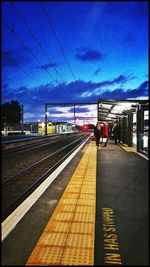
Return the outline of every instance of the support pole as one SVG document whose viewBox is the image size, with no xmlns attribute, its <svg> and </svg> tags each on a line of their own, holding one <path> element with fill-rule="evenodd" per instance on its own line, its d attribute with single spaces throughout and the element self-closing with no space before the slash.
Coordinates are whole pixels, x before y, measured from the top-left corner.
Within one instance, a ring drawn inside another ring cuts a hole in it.
<svg viewBox="0 0 150 267">
<path fill-rule="evenodd" d="M 99 114 L 100 116 L 99 111 L 99 101 L 97 104 L 97 121 L 101 120 L 100 119 L 99 116 L 100 118 Z"/>
<path fill-rule="evenodd" d="M 24 114 L 23 105 L 21 105 L 21 131 L 23 134 L 23 127 L 24 123 L 23 118 L 24 120 L 24 116 L 23 112 Z"/>
<path fill-rule="evenodd" d="M 75 111 L 75 104 L 74 107 L 74 124 L 76 124 Z"/>
<path fill-rule="evenodd" d="M 45 104 L 45 135 L 47 135 L 47 114 L 48 116 L 47 109 L 47 104 Z"/>
</svg>

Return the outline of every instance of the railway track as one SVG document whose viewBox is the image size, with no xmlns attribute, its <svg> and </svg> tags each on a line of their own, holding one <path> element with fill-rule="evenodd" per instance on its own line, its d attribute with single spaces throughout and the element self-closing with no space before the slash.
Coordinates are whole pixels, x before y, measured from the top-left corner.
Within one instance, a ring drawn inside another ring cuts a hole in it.
<svg viewBox="0 0 150 267">
<path fill-rule="evenodd" d="M 58 135 L 56 136 L 51 137 L 51 140 L 45 140 L 45 139 L 39 142 L 23 145 L 15 148 L 13 148 L 6 150 L 7 149 L 2 149 L 2 155 L 5 160 L 6 157 L 6 159 L 13 156 L 17 155 L 17 154 L 32 150 L 40 147 L 46 146 L 65 139 L 65 138 L 69 138 L 77 134 L 71 134 L 73 135 L 68 136 L 70 135 L 64 137 L 63 135 L 63 137 Z"/>
<path fill-rule="evenodd" d="M 84 135 L 82 134 L 73 134 L 75 135 L 70 135 L 63 137 L 57 139 L 47 143 L 47 142 L 43 144 L 37 144 L 33 147 L 29 149 L 28 148 L 23 149 L 17 153 L 13 153 L 13 154 L 7 157 L 3 157 L 3 154 L 2 157 L 2 182 L 9 179 L 9 177 L 10 177 L 27 168 L 31 165 L 45 157 L 54 152 L 63 146 L 64 146 L 70 142 L 77 139 L 78 137 Z"/>
<path fill-rule="evenodd" d="M 30 166 L 19 173 L 10 177 L 9 178 L 9 179 L 2 182 L 2 221 L 20 204 L 41 184 L 44 180 L 49 175 L 68 157 L 81 143 L 85 141 L 86 135 L 83 135 L 66 145 L 58 149 L 54 152 L 35 163 Z"/>
</svg>

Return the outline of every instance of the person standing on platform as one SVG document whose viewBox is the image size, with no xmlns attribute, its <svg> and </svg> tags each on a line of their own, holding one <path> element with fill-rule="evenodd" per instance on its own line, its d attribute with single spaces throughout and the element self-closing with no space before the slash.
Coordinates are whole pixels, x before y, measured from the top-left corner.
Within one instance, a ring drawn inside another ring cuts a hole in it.
<svg viewBox="0 0 150 267">
<path fill-rule="evenodd" d="M 116 145 L 118 140 L 120 144 L 121 134 L 121 127 L 119 121 L 117 121 L 115 126 L 113 130 L 113 131 L 115 142 Z"/>
<path fill-rule="evenodd" d="M 96 141 L 96 146 L 99 146 L 99 143 L 101 135 L 101 126 L 99 122 L 98 121 L 94 129 L 94 133 Z"/>
<path fill-rule="evenodd" d="M 104 123 L 102 129 L 102 135 L 103 141 L 105 139 L 106 140 L 104 145 L 106 148 L 108 141 L 108 127 L 107 123 Z"/>
</svg>

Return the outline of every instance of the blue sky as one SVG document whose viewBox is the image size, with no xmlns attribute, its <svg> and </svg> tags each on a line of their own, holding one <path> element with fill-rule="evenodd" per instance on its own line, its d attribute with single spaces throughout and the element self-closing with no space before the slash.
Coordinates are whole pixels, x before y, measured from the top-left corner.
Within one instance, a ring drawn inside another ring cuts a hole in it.
<svg viewBox="0 0 150 267">
<path fill-rule="evenodd" d="M 2 2 L 2 102 L 13 100 L 18 100 L 20 104 L 24 105 L 24 109 L 25 121 L 44 120 L 44 103 L 78 103 L 95 102 L 99 99 L 148 99 L 148 2 L 144 1 L 138 2 L 69 2 L 23 2 Z M 72 107 L 64 108 L 54 107 L 49 110 L 49 118 L 55 120 L 65 120 L 72 116 Z M 91 104 L 75 111 L 80 115 L 85 112 L 84 116 L 94 116 L 95 112 Z"/>
</svg>

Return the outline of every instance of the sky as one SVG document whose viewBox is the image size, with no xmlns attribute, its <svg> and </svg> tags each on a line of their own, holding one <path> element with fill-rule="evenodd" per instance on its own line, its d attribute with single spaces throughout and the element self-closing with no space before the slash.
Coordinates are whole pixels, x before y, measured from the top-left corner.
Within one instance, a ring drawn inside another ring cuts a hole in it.
<svg viewBox="0 0 150 267">
<path fill-rule="evenodd" d="M 58 2 L 30 1 L 24 2 L 2 1 L 2 8 L 2 103 L 8 101 L 17 100 L 24 108 L 24 122 L 39 121 L 44 121 L 45 115 L 45 103 L 73 103 L 77 104 L 76 109 L 77 122 L 91 122 L 95 120 L 97 105 L 79 105 L 79 103 L 96 103 L 100 99 L 148 99 L 148 1 L 128 2 L 121 1 L 117 2 L 75 2 Z M 68 106 L 62 107 L 53 105 L 48 108 L 48 119 L 55 121 L 72 121 L 74 112 L 73 106 Z M 83 116 L 85 120 L 80 120 Z M 84 117 L 93 117 L 89 119 Z"/>
</svg>

